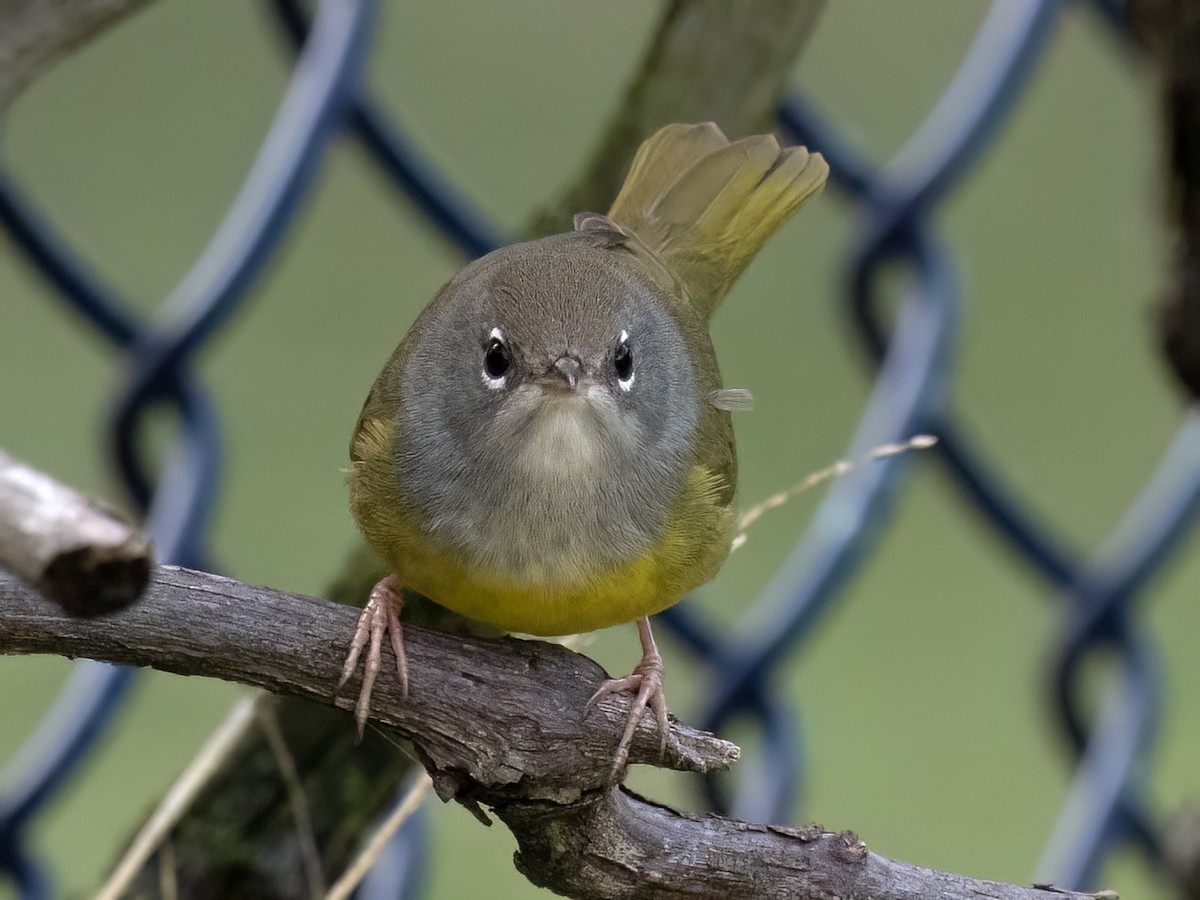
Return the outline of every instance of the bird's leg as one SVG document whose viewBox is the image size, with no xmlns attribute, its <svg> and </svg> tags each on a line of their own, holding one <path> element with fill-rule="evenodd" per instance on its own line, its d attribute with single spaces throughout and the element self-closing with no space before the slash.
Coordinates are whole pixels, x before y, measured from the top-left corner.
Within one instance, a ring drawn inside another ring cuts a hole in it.
<svg viewBox="0 0 1200 900">
<path fill-rule="evenodd" d="M 358 737 L 361 740 L 369 713 L 371 693 L 382 663 L 381 647 L 384 634 L 388 634 L 395 659 L 402 697 L 407 698 L 408 686 L 407 663 L 402 640 L 402 631 L 399 616 L 402 605 L 401 584 L 397 575 L 393 574 L 380 580 L 373 588 L 359 618 L 338 686 L 339 691 L 355 672 L 359 657 L 364 647 L 368 647 L 360 691 L 355 708 Z"/>
<path fill-rule="evenodd" d="M 648 617 L 641 617 L 637 622 L 643 653 L 642 659 L 628 677 L 606 680 L 589 700 L 585 708 L 585 713 L 601 698 L 611 693 L 626 692 L 634 693 L 625 730 L 616 750 L 611 779 L 615 783 L 627 763 L 629 750 L 635 731 L 647 708 L 652 710 L 659 728 L 660 744 L 660 755 L 665 753 L 668 730 L 667 706 L 663 686 L 663 662 L 655 643 Z"/>
</svg>

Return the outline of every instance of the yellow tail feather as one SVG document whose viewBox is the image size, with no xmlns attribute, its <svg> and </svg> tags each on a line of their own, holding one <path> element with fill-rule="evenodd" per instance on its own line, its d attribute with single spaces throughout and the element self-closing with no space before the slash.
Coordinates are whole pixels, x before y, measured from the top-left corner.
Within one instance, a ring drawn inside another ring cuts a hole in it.
<svg viewBox="0 0 1200 900">
<path fill-rule="evenodd" d="M 666 125 L 642 144 L 608 217 L 632 233 L 662 260 L 684 286 L 693 305 L 706 317 L 712 314 L 731 286 L 772 234 L 824 185 L 829 169 L 821 155 L 799 147 L 781 149 L 773 135 L 757 135 L 730 142 L 712 122 L 695 125 Z"/>
</svg>

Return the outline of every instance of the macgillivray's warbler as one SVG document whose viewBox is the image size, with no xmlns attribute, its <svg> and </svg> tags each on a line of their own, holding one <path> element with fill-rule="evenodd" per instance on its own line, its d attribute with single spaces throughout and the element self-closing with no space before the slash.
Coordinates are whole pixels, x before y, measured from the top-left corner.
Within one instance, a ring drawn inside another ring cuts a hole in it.
<svg viewBox="0 0 1200 900">
<path fill-rule="evenodd" d="M 730 412 L 750 405 L 749 392 L 724 389 L 708 332 L 710 316 L 767 239 L 822 187 L 829 171 L 822 157 L 801 147 L 781 149 L 772 135 L 758 135 L 730 142 L 715 124 L 667 125 L 642 144 L 609 214 L 579 213 L 573 231 L 505 247 L 471 262 L 442 288 L 399 344 L 368 394 L 351 440 L 350 507 L 367 540 L 394 571 L 372 590 L 353 639 L 341 683 L 352 675 L 364 646 L 368 652 L 356 713 L 361 734 L 387 634 L 405 692 L 407 676 L 398 616 L 404 587 L 466 616 L 515 632 L 542 635 L 577 633 L 637 620 L 644 656 L 630 676 L 605 682 L 589 703 L 612 691 L 636 694 L 614 762 L 614 777 L 623 770 L 634 731 L 647 707 L 653 711 L 665 746 L 667 724 L 661 661 L 647 619 L 713 577 L 729 554 L 735 525 L 736 456 Z"/>
</svg>

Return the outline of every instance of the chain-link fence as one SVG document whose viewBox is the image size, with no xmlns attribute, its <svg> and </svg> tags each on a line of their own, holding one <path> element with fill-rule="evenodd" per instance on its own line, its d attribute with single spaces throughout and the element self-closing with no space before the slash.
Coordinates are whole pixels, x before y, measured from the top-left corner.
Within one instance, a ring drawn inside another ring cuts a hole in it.
<svg viewBox="0 0 1200 900">
<path fill-rule="evenodd" d="M 1011 549 L 1011 565 L 1026 567 L 1045 583 L 1056 643 L 1046 689 L 1054 698 L 1055 721 L 1076 757 L 1074 781 L 1046 843 L 1038 877 L 1069 887 L 1092 887 L 1104 862 L 1130 846 L 1154 866 L 1160 861 L 1166 811 L 1146 788 L 1162 720 L 1164 661 L 1147 620 L 1148 584 L 1189 534 L 1200 511 L 1200 420 L 1188 415 L 1129 509 L 1095 551 L 1076 546 L 1050 513 L 1002 473 L 991 452 L 962 419 L 951 360 L 961 340 L 960 317 L 965 300 L 961 266 L 939 218 L 947 197 L 973 172 L 1019 106 L 1065 12 L 1062 4 L 1047 0 L 995 0 L 942 96 L 896 154 L 880 166 L 799 94 L 780 109 L 781 133 L 824 153 L 832 168 L 832 202 L 852 205 L 858 223 L 844 251 L 842 301 L 876 377 L 846 456 L 926 432 L 940 438 L 933 455 L 964 504 L 987 521 L 992 538 Z M 214 503 L 223 485 L 222 412 L 196 371 L 196 357 L 230 326 L 235 312 L 254 301 L 256 286 L 327 160 L 330 139 L 347 134 L 432 225 L 466 255 L 478 255 L 501 243 L 501 234 L 423 154 L 363 86 L 375 11 L 368 0 L 317 3 L 311 25 L 299 7 L 282 0 L 272 7 L 297 53 L 287 90 L 239 193 L 186 275 L 151 315 L 96 271 L 9 174 L 0 169 L 0 215 L 12 243 L 99 340 L 107 342 L 124 381 L 110 411 L 106 445 L 163 561 L 204 569 L 217 565 L 209 538 Z M 707 784 L 707 803 L 756 822 L 791 820 L 806 767 L 797 714 L 778 676 L 876 551 L 914 464 L 910 454 L 860 466 L 834 482 L 777 575 L 730 629 L 693 604 L 681 604 L 661 616 L 714 688 L 685 716 L 716 732 L 736 726 L 753 733 L 754 754 L 735 790 L 722 781 Z M 136 677 L 130 671 L 82 661 L 27 746 L 35 749 L 13 762 L 0 803 L 0 866 L 27 899 L 51 895 L 50 883 L 31 827 L 105 735 Z M 148 452 L 147 429 L 165 407 L 174 413 L 177 431 L 165 451 Z M 1117 54 L 1123 27 L 1115 7 L 1098 2 L 1092 9 L 1110 27 Z M 1097 667 L 1107 674 L 1096 697 Z"/>
</svg>

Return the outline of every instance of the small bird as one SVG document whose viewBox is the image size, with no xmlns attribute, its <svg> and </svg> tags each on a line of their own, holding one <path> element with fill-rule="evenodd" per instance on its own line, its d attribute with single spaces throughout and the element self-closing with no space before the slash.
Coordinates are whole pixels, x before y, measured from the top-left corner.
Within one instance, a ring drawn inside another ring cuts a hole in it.
<svg viewBox="0 0 1200 900">
<path fill-rule="evenodd" d="M 368 652 L 355 714 L 362 733 L 386 635 L 392 648 L 403 693 L 407 694 L 407 672 L 399 619 L 402 588 L 417 592 L 459 613 L 510 631 L 542 636 L 580 633 L 636 620 L 644 656 L 631 675 L 603 683 L 587 705 L 612 692 L 633 693 L 627 726 L 614 756 L 614 779 L 623 771 L 634 732 L 647 709 L 654 714 L 664 749 L 668 727 L 661 660 L 648 619 L 715 575 L 730 552 L 735 525 L 736 454 L 730 413 L 751 406 L 749 391 L 724 389 L 708 330 L 710 318 L 730 287 L 768 238 L 823 186 L 829 170 L 822 157 L 801 147 L 782 148 L 770 134 L 729 141 L 715 124 L 667 125 L 642 144 L 609 214 L 579 213 L 573 231 L 501 248 L 470 263 L 444 286 L 400 342 L 368 394 L 350 444 L 349 507 L 364 536 L 394 572 L 376 584 L 360 617 L 339 687 L 353 675 L 364 647 Z"/>
</svg>

